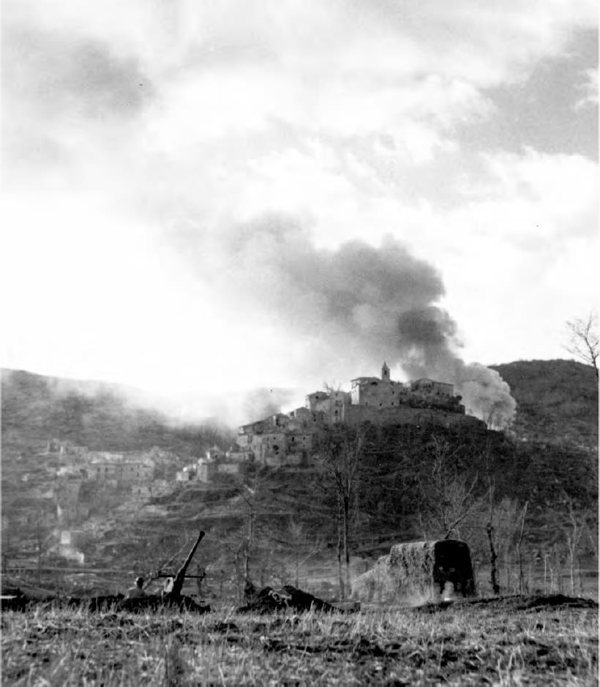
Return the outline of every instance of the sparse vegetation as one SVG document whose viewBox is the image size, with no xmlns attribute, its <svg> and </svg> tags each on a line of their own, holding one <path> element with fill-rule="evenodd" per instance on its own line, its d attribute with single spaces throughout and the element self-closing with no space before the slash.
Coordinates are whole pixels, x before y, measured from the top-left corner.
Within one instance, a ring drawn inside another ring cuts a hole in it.
<svg viewBox="0 0 600 687">
<path fill-rule="evenodd" d="M 2 674 L 5 685 L 78 685 L 85 684 L 153 686 L 200 684 L 244 685 L 425 685 L 438 684 L 461 685 L 594 685 L 597 673 L 597 609 L 550 607 L 517 610 L 514 604 L 490 603 L 441 608 L 372 611 L 352 615 L 308 613 L 300 615 L 239 615 L 228 609 L 203 616 L 165 612 L 157 615 L 99 614 L 48 609 L 25 613 L 6 612 L 2 618 Z"/>
<path fill-rule="evenodd" d="M 10 575 L 22 564 L 38 587 L 66 590 L 75 585 L 101 593 L 121 592 L 135 573 L 147 576 L 175 555 L 200 528 L 208 531 L 198 561 L 207 571 L 203 591 L 211 599 L 239 599 L 247 575 L 258 585 L 296 583 L 303 588 L 327 599 L 341 596 L 336 562 L 341 561 L 345 589 L 395 543 L 451 537 L 468 541 L 481 590 L 499 589 L 502 593 L 539 590 L 589 594 L 597 578 L 597 457 L 592 418 L 596 420 L 597 392 L 592 368 L 570 361 L 518 362 L 498 368 L 512 386 L 519 405 L 515 435 L 423 424 L 366 428 L 358 469 L 341 472 L 341 490 L 318 466 L 281 470 L 248 463 L 239 476 L 219 475 L 211 484 L 169 482 L 166 490 L 144 495 L 91 481 L 56 477 L 61 461 L 59 454 L 44 452 L 57 418 L 72 443 L 121 450 L 151 444 L 183 451 L 167 451 L 165 460 L 183 460 L 213 445 L 214 433 L 114 419 L 127 414 L 121 404 L 111 408 L 107 393 L 83 395 L 76 404 L 71 393 L 60 393 L 38 376 L 15 372 L 3 381 L 3 564 Z M 69 561 L 54 561 L 57 531 L 67 529 L 74 546 L 85 555 L 85 566 L 97 572 L 68 575 L 61 570 Z"/>
<path fill-rule="evenodd" d="M 598 437 L 598 382 L 592 366 L 569 360 L 533 360 L 515 362 L 492 366 L 509 385 L 517 403 L 517 415 L 512 429 L 519 439 L 544 444 L 559 444 L 565 447 L 588 449 L 597 455 Z"/>
<path fill-rule="evenodd" d="M 577 318 L 566 323 L 569 335 L 569 342 L 566 347 L 569 352 L 585 364 L 593 367 L 598 381 L 598 366 L 597 362 L 600 349 L 600 339 L 598 331 L 598 320 L 596 312 L 590 312 L 586 318 Z"/>
<path fill-rule="evenodd" d="M 212 421 L 194 425 L 190 424 L 174 423 L 163 413 L 129 400 L 125 389 L 116 385 L 68 380 L 43 376 L 22 371 L 2 370 L 2 425 L 3 443 L 15 451 L 37 450 L 55 436 L 95 450 L 109 450 L 127 451 L 154 447 L 167 448 L 183 456 L 188 456 L 221 441 L 230 442 L 234 436 L 231 430 Z"/>
</svg>

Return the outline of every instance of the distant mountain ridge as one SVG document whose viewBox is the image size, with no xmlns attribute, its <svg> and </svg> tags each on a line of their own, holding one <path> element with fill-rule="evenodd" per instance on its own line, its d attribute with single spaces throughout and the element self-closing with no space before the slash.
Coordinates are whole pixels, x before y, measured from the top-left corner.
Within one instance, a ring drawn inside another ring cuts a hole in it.
<svg viewBox="0 0 600 687">
<path fill-rule="evenodd" d="M 575 361 L 558 359 L 521 361 L 489 366 L 499 373 L 509 385 L 518 405 L 513 429 L 518 438 L 532 441 L 569 444 L 596 451 L 598 446 L 598 386 L 593 368 Z"/>
<path fill-rule="evenodd" d="M 185 427 L 177 426 L 162 413 L 126 399 L 135 398 L 135 391 L 119 385 L 101 382 L 55 378 L 24 371 L 2 369 L 2 441 L 11 443 L 11 436 L 21 441 L 38 443 L 56 436 L 93 449 L 134 450 L 152 445 L 178 447 L 185 454 L 189 454 L 189 435 L 202 427 L 210 444 L 218 442 L 219 438 L 232 439 L 231 433 L 216 423 L 191 423 Z M 525 440 L 569 444 L 597 451 L 598 439 L 598 389 L 593 368 L 575 361 L 559 360 L 517 361 L 492 366 L 509 385 L 518 405 L 513 429 L 517 437 Z"/>
<path fill-rule="evenodd" d="M 163 413 L 136 402 L 135 391 L 119 385 L 95 381 L 73 380 L 45 376 L 23 371 L 1 369 L 2 438 L 4 447 L 34 447 L 55 437 L 96 450 L 134 450 L 158 446 L 189 455 L 222 439 L 226 442 L 231 439 L 231 431 L 214 423 L 176 424 Z"/>
</svg>

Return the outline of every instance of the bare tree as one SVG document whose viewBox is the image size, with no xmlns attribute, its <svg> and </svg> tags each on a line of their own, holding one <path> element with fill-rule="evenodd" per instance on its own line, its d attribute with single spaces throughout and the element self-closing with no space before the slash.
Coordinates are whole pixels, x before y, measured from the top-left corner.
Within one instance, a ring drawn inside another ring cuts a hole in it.
<svg viewBox="0 0 600 687">
<path fill-rule="evenodd" d="M 259 575 L 262 584 L 273 563 L 273 550 L 272 527 L 268 524 L 270 517 L 278 512 L 268 504 L 269 497 L 268 491 L 256 476 L 251 487 L 243 481 L 240 487 L 238 506 L 244 504 L 241 510 L 244 519 L 238 556 L 238 560 L 243 564 L 243 583 L 253 579 L 254 575 Z"/>
<path fill-rule="evenodd" d="M 255 474 L 252 478 L 244 477 L 236 480 L 237 492 L 236 496 L 227 500 L 223 507 L 227 516 L 219 530 L 220 553 L 226 552 L 220 564 L 227 573 L 227 580 L 233 582 L 238 598 L 243 598 L 244 589 L 247 582 L 262 582 L 264 578 L 272 573 L 277 564 L 274 555 L 274 549 L 277 545 L 274 535 L 273 518 L 281 515 L 271 493 L 259 476 Z M 230 524 L 226 523 L 230 517 Z"/>
<path fill-rule="evenodd" d="M 525 521 L 528 505 L 522 506 L 515 500 L 508 497 L 504 497 L 497 501 L 493 508 L 492 523 L 495 539 L 498 543 L 497 548 L 504 569 L 505 579 L 504 587 L 508 591 L 517 588 L 524 588 L 525 584 L 523 569 L 522 545 L 525 532 Z M 513 563 L 516 563 L 517 578 L 516 585 L 513 576 Z"/>
<path fill-rule="evenodd" d="M 306 527 L 302 523 L 297 521 L 292 518 L 286 532 L 288 542 L 291 547 L 294 567 L 294 585 L 299 588 L 300 567 L 324 548 L 324 544 L 320 536 L 315 536 L 307 531 Z"/>
<path fill-rule="evenodd" d="M 256 517 L 256 491 L 243 483 L 240 495 L 246 506 L 245 520 L 246 534 L 242 547 L 244 559 L 244 579 L 246 583 L 250 578 L 250 559 L 254 544 L 254 529 Z"/>
<path fill-rule="evenodd" d="M 340 596 L 343 600 L 350 591 L 350 555 L 349 546 L 350 532 L 351 506 L 354 501 L 358 484 L 359 470 L 364 451 L 366 439 L 366 432 L 364 428 L 351 428 L 344 426 L 340 426 L 334 430 L 330 431 L 321 442 L 319 454 L 325 474 L 330 478 L 335 490 L 337 502 L 337 522 L 338 540 L 337 544 Z"/>
<path fill-rule="evenodd" d="M 577 510 L 572 499 L 565 492 L 564 497 L 567 508 L 567 512 L 562 527 L 565 539 L 568 555 L 571 593 L 575 594 L 575 572 L 579 548 L 581 540 L 586 530 L 586 522 L 585 513 Z"/>
<path fill-rule="evenodd" d="M 492 590 L 494 594 L 499 595 L 500 593 L 500 587 L 498 579 L 497 562 L 498 557 L 494 540 L 494 507 L 495 499 L 494 495 L 495 489 L 495 484 L 490 482 L 488 494 L 489 498 L 489 506 L 488 517 L 486 525 L 486 532 L 488 540 L 490 555 L 490 573 Z"/>
<path fill-rule="evenodd" d="M 433 461 L 431 473 L 422 487 L 424 499 L 428 506 L 429 515 L 428 519 L 431 526 L 444 540 L 454 535 L 459 535 L 458 527 L 467 517 L 478 502 L 472 497 L 479 480 L 478 474 L 470 481 L 463 475 L 459 475 L 453 463 L 453 452 L 448 442 L 443 438 L 433 437 L 432 443 L 433 453 Z"/>
<path fill-rule="evenodd" d="M 525 583 L 523 567 L 522 546 L 523 538 L 524 536 L 525 524 L 529 502 L 526 501 L 521 511 L 520 518 L 520 526 L 517 541 L 517 556 L 519 571 L 519 593 L 523 593 L 525 589 Z"/>
<path fill-rule="evenodd" d="M 585 319 L 579 318 L 567 322 L 567 327 L 569 335 L 569 342 L 564 348 L 585 364 L 593 366 L 597 378 L 598 380 L 598 366 L 597 362 L 599 353 L 600 341 L 597 325 L 597 317 L 595 312 L 591 312 Z"/>
<path fill-rule="evenodd" d="M 526 533 L 526 519 L 529 503 L 520 504 L 517 500 L 506 496 L 499 498 L 496 489 L 495 480 L 488 474 L 486 492 L 478 498 L 464 527 L 470 534 L 470 540 L 476 550 L 488 561 L 491 587 L 494 594 L 499 594 L 501 586 L 508 590 L 518 587 L 521 592 L 526 588 L 524 569 L 523 543 Z M 500 583 L 502 570 L 504 570 L 505 582 Z"/>
</svg>

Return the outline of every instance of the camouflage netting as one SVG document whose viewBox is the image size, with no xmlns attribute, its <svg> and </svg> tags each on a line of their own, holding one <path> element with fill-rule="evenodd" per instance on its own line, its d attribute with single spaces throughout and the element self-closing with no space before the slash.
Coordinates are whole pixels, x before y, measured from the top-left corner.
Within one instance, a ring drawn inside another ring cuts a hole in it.
<svg viewBox="0 0 600 687">
<path fill-rule="evenodd" d="M 418 604 L 439 599 L 450 590 L 458 596 L 472 596 L 475 592 L 475 588 L 469 550 L 465 543 L 457 540 L 443 540 L 397 544 L 392 547 L 389 555 L 380 558 L 372 569 L 356 579 L 353 588 L 353 598 L 365 602 Z"/>
</svg>

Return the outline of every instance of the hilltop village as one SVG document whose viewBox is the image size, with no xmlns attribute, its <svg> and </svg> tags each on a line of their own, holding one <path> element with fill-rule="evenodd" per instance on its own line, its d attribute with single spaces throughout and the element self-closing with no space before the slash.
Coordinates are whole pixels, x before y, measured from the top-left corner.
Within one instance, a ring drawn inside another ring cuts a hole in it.
<svg viewBox="0 0 600 687">
<path fill-rule="evenodd" d="M 304 406 L 287 413 L 278 413 L 239 427 L 234 446 L 227 450 L 214 446 L 193 462 L 182 467 L 180 455 L 156 447 L 146 450 L 116 452 L 91 450 L 68 441 L 52 439 L 41 452 L 28 459 L 23 453 L 14 463 L 14 478 L 25 490 L 20 497 L 16 492 L 11 501 L 11 517 L 3 515 L 3 528 L 16 530 L 39 529 L 41 520 L 52 521 L 60 540 L 52 551 L 64 557 L 79 561 L 81 554 L 71 543 L 72 528 L 82 521 L 91 518 L 113 499 L 130 503 L 132 508 L 150 499 L 170 494 L 177 483 L 193 482 L 209 484 L 220 475 L 236 475 L 248 464 L 285 468 L 309 468 L 318 452 L 319 441 L 331 427 L 340 424 L 354 426 L 367 422 L 381 426 L 399 424 L 454 426 L 459 424 L 480 432 L 486 428 L 483 422 L 465 413 L 465 409 L 451 384 L 427 379 L 419 379 L 406 384 L 391 379 L 389 367 L 384 363 L 380 377 L 359 377 L 352 380 L 350 392 L 339 390 L 315 391 L 307 396 Z M 32 498 L 39 505 L 37 510 L 31 510 Z M 4 476 L 10 479 L 12 473 L 7 469 Z"/>
<path fill-rule="evenodd" d="M 339 390 L 316 391 L 307 395 L 304 406 L 287 413 L 278 413 L 239 427 L 234 446 L 227 451 L 215 445 L 195 461 L 174 472 L 172 467 L 181 459 L 175 454 L 155 447 L 149 450 L 120 452 L 94 451 L 67 441 L 50 440 L 40 456 L 57 481 L 52 493 L 42 495 L 51 498 L 60 495 L 65 519 L 76 517 L 73 511 L 81 508 L 80 492 L 86 485 L 95 484 L 97 489 L 120 489 L 140 498 L 148 498 L 169 492 L 172 482 L 210 482 L 219 474 L 238 474 L 244 464 L 251 463 L 274 467 L 309 466 L 318 448 L 319 440 L 329 428 L 342 423 L 353 427 L 366 421 L 379 426 L 398 424 L 453 426 L 459 424 L 478 430 L 485 429 L 485 423 L 467 414 L 459 396 L 455 395 L 453 385 L 425 378 L 406 383 L 391 380 L 389 366 L 384 363 L 380 377 L 359 377 L 352 380 L 350 392 Z M 35 472 L 24 471 L 20 479 L 34 489 Z"/>
<path fill-rule="evenodd" d="M 193 465 L 187 466 L 176 475 L 179 481 L 197 480 L 208 482 L 218 473 L 238 473 L 241 465 L 248 462 L 277 467 L 309 465 L 320 438 L 328 427 L 343 423 L 352 427 L 367 421 L 379 426 L 394 424 L 438 424 L 446 427 L 458 424 L 466 425 L 479 429 L 485 429 L 485 423 L 466 414 L 460 396 L 454 395 L 454 385 L 425 378 L 406 383 L 391 380 L 389 367 L 384 362 L 380 377 L 359 377 L 351 380 L 351 390 L 347 392 L 339 390 L 317 391 L 308 395 L 304 406 L 287 413 L 278 413 L 240 427 L 236 441 L 236 447 L 224 452 L 215 446 Z"/>
</svg>

